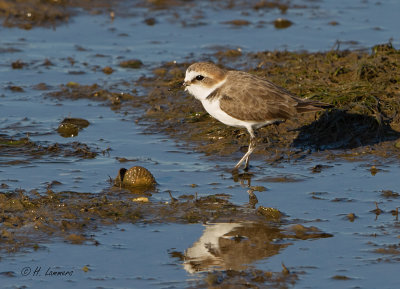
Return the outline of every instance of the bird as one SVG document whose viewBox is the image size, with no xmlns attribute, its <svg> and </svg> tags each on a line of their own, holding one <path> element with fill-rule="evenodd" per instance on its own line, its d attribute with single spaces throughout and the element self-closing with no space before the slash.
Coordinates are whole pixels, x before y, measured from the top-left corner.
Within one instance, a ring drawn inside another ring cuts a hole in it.
<svg viewBox="0 0 400 289">
<path fill-rule="evenodd" d="M 247 171 L 249 167 L 249 158 L 256 146 L 256 130 L 269 125 L 282 122 L 295 116 L 302 113 L 320 111 L 334 106 L 323 102 L 299 98 L 287 90 L 271 82 L 264 78 L 242 71 L 224 69 L 211 62 L 197 62 L 190 65 L 186 70 L 183 84 L 184 90 L 188 92 L 201 102 L 204 108 L 212 117 L 229 126 L 243 128 L 247 129 L 250 136 L 249 146 L 247 151 L 235 166 L 233 172 L 237 171 L 244 161 L 244 170 Z"/>
</svg>

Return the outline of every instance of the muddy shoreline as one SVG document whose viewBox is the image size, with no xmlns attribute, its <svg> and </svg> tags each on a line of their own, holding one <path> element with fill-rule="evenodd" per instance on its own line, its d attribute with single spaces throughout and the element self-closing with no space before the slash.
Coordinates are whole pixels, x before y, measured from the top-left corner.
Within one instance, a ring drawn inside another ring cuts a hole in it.
<svg viewBox="0 0 400 289">
<path fill-rule="evenodd" d="M 13 72 L 18 80 L 19 72 L 41 73 L 45 76 L 62 71 L 51 85 L 43 80 L 37 84 L 7 82 L 3 97 L 8 101 L 20 93 L 28 99 L 37 93 L 40 99 L 58 101 L 45 108 L 50 110 L 67 102 L 83 100 L 101 105 L 118 114 L 109 130 L 101 130 L 87 137 L 87 131 L 101 126 L 100 117 L 89 120 L 65 114 L 38 124 L 36 117 L 18 119 L 18 114 L 5 124 L 8 133 L 0 134 L 1 169 L 6 171 L 8 166 L 18 170 L 31 166 L 40 171 L 45 161 L 70 163 L 97 159 L 112 152 L 112 133 L 122 119 L 140 125 L 144 134 L 165 135 L 187 150 L 201 152 L 212 162 L 216 160 L 233 165 L 248 147 L 248 136 L 245 130 L 227 127 L 209 116 L 198 101 L 183 91 L 181 85 L 186 69 L 192 62 L 211 61 L 225 68 L 242 70 L 266 78 L 299 96 L 332 104 L 335 108 L 321 113 L 302 115 L 279 125 L 260 129 L 257 149 L 252 157 L 265 168 L 317 159 L 319 163 L 307 164 L 308 173 L 317 174 L 324 182 L 327 178 L 325 172 L 335 166 L 333 160 L 356 162 L 372 160 L 362 169 L 372 176 L 384 174 L 386 168 L 369 164 L 389 162 L 397 163 L 400 157 L 400 50 L 389 42 L 361 50 L 342 50 L 339 43 L 329 51 L 316 53 L 303 51 L 294 52 L 282 50 L 250 52 L 228 46 L 218 46 L 201 55 L 188 54 L 185 60 L 149 64 L 134 53 L 117 50 L 106 55 L 97 54 L 96 46 L 89 48 L 76 44 L 74 49 L 49 59 L 39 56 L 32 60 L 24 54 L 24 46 L 37 39 L 24 39 L 22 46 L 11 42 L 0 48 L 0 53 L 10 53 L 9 61 L 1 68 Z M 217 259 L 226 261 L 216 270 L 210 270 L 208 260 L 201 262 L 182 251 L 169 251 L 176 264 L 189 266 L 192 272 L 208 272 L 198 283 L 186 285 L 193 288 L 224 288 L 241 283 L 243 288 L 269 286 L 273 288 L 286 288 L 294 285 L 309 269 L 292 269 L 290 264 L 283 264 L 280 272 L 258 270 L 246 265 L 274 256 L 293 243 L 303 240 L 338 239 L 361 228 L 364 240 L 369 244 L 368 250 L 378 254 L 378 261 L 398 262 L 399 244 L 375 241 L 378 237 L 369 232 L 370 227 L 378 226 L 377 217 L 391 219 L 382 225 L 377 234 L 397 233 L 399 193 L 386 187 L 385 183 L 364 202 L 364 191 L 351 192 L 353 186 L 344 188 L 344 196 L 334 188 L 324 192 L 305 187 L 308 193 L 301 197 L 312 201 L 296 208 L 301 216 L 287 216 L 280 208 L 269 204 L 269 195 L 260 204 L 256 198 L 268 190 L 263 184 L 280 183 L 287 185 L 303 181 L 302 177 L 272 174 L 254 176 L 250 173 L 231 177 L 230 172 L 215 166 L 217 185 L 202 185 L 203 196 L 197 196 L 195 184 L 165 182 L 161 191 L 151 176 L 152 187 L 129 190 L 115 184 L 115 179 L 106 180 L 104 175 L 90 174 L 78 165 L 79 171 L 60 170 L 57 174 L 74 174 L 83 179 L 93 177 L 103 187 L 100 193 L 88 192 L 85 180 L 75 186 L 76 190 L 63 190 L 59 181 L 45 175 L 40 177 L 46 189 L 29 188 L 19 189 L 10 188 L 15 180 L 3 178 L 0 184 L 0 256 L 44 250 L 48 242 L 64 242 L 75 245 L 100 246 L 94 232 L 128 223 L 140 225 L 163 224 L 241 224 L 219 240 L 224 250 L 212 252 Z M 131 14 L 122 1 L 31 0 L 27 1 L 0 0 L 0 13 L 4 27 L 29 29 L 61 27 L 81 13 L 106 15 L 104 22 L 113 22 L 116 17 L 138 17 L 146 27 L 162 25 L 171 9 L 179 8 L 190 16 L 174 14 L 166 21 L 184 27 L 202 27 L 204 16 L 201 12 L 191 12 L 197 4 L 192 1 L 139 1 L 140 12 Z M 277 10 L 283 18 L 288 10 L 299 8 L 289 2 L 265 1 L 220 1 L 216 9 L 239 9 L 245 7 L 254 13 Z M 236 18 L 218 24 L 233 29 L 273 25 L 279 30 L 298 25 L 284 19 L 270 23 L 244 20 L 247 15 L 243 13 Z M 119 151 L 103 164 L 129 166 L 137 163 L 134 146 L 127 151 Z M 350 202 L 353 207 L 338 208 L 324 220 L 316 219 L 313 212 L 323 201 L 328 208 L 333 203 L 345 205 Z M 349 231 L 334 229 L 335 234 L 307 223 L 331 222 L 346 227 L 356 223 Z M 238 204 L 229 193 L 239 180 L 248 201 Z M 172 179 L 182 168 L 164 166 L 159 175 Z M 116 30 L 114 41 L 118 43 L 123 38 L 136 37 L 107 26 L 110 31 Z M 339 282 L 350 280 L 351 270 L 330 277 Z M 106 78 L 124 72 L 127 80 Z M 226 173 L 231 181 L 228 185 L 218 178 Z M 85 81 L 68 80 L 77 75 L 86 75 Z M 101 66 L 99 58 L 114 59 Z M 14 277 L 18 273 L 0 272 L 4 276 Z M 253 176 L 259 186 L 250 186 Z M 89 53 L 89 61 L 79 53 Z M 112 177 L 119 175 L 118 170 L 112 170 Z M 174 193 L 167 185 L 178 187 Z M 194 183 L 197 176 L 184 182 Z M 78 134 L 84 138 L 74 141 Z M 129 126 L 126 135 L 132 135 Z M 131 71 L 140 72 L 133 77 Z M 22 172 L 17 178 L 25 178 Z"/>
<path fill-rule="evenodd" d="M 252 62 L 254 69 L 245 69 L 250 73 L 265 77 L 302 97 L 314 99 L 334 104 L 336 108 L 326 112 L 302 116 L 298 119 L 288 121 L 277 126 L 266 127 L 260 130 L 259 146 L 255 152 L 256 158 L 266 159 L 266 164 L 293 161 L 312 155 L 327 159 L 342 158 L 350 160 L 360 160 L 371 155 L 394 159 L 400 158 L 399 132 L 400 86 L 400 52 L 389 44 L 373 46 L 371 53 L 355 51 L 331 51 L 324 53 L 316 53 L 276 51 L 232 55 L 231 51 L 222 51 L 213 55 L 205 56 L 203 60 L 216 61 L 220 66 L 244 69 Z M 84 98 L 103 102 L 114 110 L 140 110 L 144 113 L 135 122 L 144 126 L 146 133 L 165 134 L 211 157 L 228 157 L 229 161 L 233 157 L 240 155 L 246 148 L 248 137 L 245 131 L 225 126 L 212 118 L 205 112 L 200 103 L 183 91 L 181 84 L 186 69 L 189 63 L 172 63 L 165 64 L 153 70 L 153 75 L 141 77 L 136 84 L 141 86 L 148 92 L 142 95 L 136 94 L 122 94 L 111 91 L 97 84 L 83 86 L 77 83 L 66 83 L 58 91 L 47 93 L 47 97 L 55 97 L 59 99 L 79 99 Z M 49 156 L 63 155 L 64 157 L 95 158 L 99 151 L 81 143 L 43 145 L 31 141 L 27 138 L 16 139 L 1 136 L 0 148 L 4 154 L 19 156 L 21 153 L 25 159 L 11 161 L 9 166 L 33 159 Z M 30 206 L 31 200 L 25 206 L 23 201 L 32 197 L 30 192 L 7 192 L 7 185 L 3 184 L 1 193 L 9 205 L 16 202 L 20 205 L 3 209 L 3 223 L 12 216 L 8 214 L 25 214 L 26 206 Z M 114 214 L 126 205 L 125 200 L 113 206 L 113 213 L 107 213 L 101 202 L 110 192 L 102 196 L 88 196 L 88 207 L 93 202 L 97 203 L 97 218 L 103 219 L 107 214 Z M 201 211 L 191 217 L 174 217 L 181 220 L 188 218 L 191 222 L 210 221 L 206 212 Z M 41 194 L 34 193 L 39 197 L 35 206 L 42 211 L 42 206 L 49 204 L 47 198 Z M 153 212 L 154 208 L 144 206 L 150 210 L 141 213 L 152 216 L 146 221 L 163 219 Z M 63 197 L 62 204 L 73 204 L 76 192 Z M 20 220 L 11 226 L 17 231 L 26 225 Z M 59 220 L 63 219 L 54 211 L 50 209 L 51 219 Z M 143 205 L 134 203 L 134 207 L 129 214 L 138 219 L 134 211 Z M 237 218 L 237 207 L 232 204 L 235 208 L 234 213 L 230 214 L 226 212 L 228 218 Z M 53 196 L 63 195 L 64 191 L 57 193 L 50 190 L 44 193 Z M 116 217 L 115 221 L 133 221 L 127 217 Z M 186 207 L 176 213 L 185 215 Z M 82 210 L 81 206 L 74 214 Z"/>
<path fill-rule="evenodd" d="M 389 43 L 373 47 L 370 53 L 355 51 L 331 51 L 324 53 L 318 53 L 269 51 L 232 56 L 230 50 L 206 57 L 202 60 L 214 61 L 224 68 L 241 69 L 259 76 L 265 77 L 301 97 L 333 104 L 335 108 L 325 112 L 305 115 L 281 124 L 260 129 L 259 136 L 260 140 L 255 154 L 262 155 L 267 161 L 290 160 L 293 155 L 303 155 L 312 152 L 326 152 L 328 158 L 353 155 L 357 156 L 374 154 L 385 157 L 399 157 L 400 120 L 399 116 L 400 82 L 400 52 Z M 182 90 L 180 86 L 186 69 L 190 63 L 167 63 L 153 70 L 153 76 L 141 78 L 137 83 L 149 89 L 149 93 L 138 98 L 136 104 L 147 110 L 139 120 L 150 123 L 150 130 L 155 133 L 166 133 L 172 137 L 188 143 L 197 150 L 208 155 L 231 155 L 240 149 L 244 150 L 249 140 L 245 130 L 225 126 L 208 115 L 197 101 Z M 250 62 L 253 68 L 246 69 Z"/>
</svg>

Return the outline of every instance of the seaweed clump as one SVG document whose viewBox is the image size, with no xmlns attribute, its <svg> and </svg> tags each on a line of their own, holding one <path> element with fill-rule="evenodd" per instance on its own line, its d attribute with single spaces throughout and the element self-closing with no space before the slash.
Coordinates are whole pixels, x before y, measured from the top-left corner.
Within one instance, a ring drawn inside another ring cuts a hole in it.
<svg viewBox="0 0 400 289">
<path fill-rule="evenodd" d="M 132 194 L 129 190 L 112 187 L 99 194 L 83 193 L 68 191 L 54 192 L 50 185 L 46 191 L 41 193 L 35 190 L 29 191 L 21 190 L 7 191 L 7 186 L 2 186 L 0 193 L 0 251 L 14 252 L 24 248 L 33 248 L 43 241 L 48 241 L 48 236 L 59 237 L 71 242 L 88 243 L 97 243 L 88 233 L 94 230 L 100 225 L 108 225 L 120 223 L 134 223 L 138 222 L 149 223 L 166 223 L 231 222 L 241 222 L 260 223 L 264 226 L 279 226 L 287 222 L 282 216 L 272 221 L 256 213 L 255 209 L 250 210 L 246 207 L 233 204 L 223 195 L 211 195 L 199 198 L 192 195 L 186 195 L 169 202 L 161 202 L 152 198 L 153 189 L 145 188 L 140 192 L 136 191 L 133 199 Z M 313 230 L 308 238 L 322 238 L 332 236 Z M 282 233 L 284 237 L 298 239 L 288 228 Z M 306 239 L 308 232 L 304 232 L 300 239 Z M 139 199 L 147 201 L 138 201 L 140 195 L 146 196 Z"/>
<path fill-rule="evenodd" d="M 19 138 L 17 139 L 2 135 L 0 135 L 0 154 L 1 152 L 0 164 L 13 165 L 24 163 L 29 163 L 40 158 L 53 157 L 74 157 L 88 159 L 92 159 L 96 157 L 99 152 L 97 148 L 93 148 L 81 142 L 59 143 L 48 144 L 46 143 L 35 142 L 26 137 Z"/>
</svg>

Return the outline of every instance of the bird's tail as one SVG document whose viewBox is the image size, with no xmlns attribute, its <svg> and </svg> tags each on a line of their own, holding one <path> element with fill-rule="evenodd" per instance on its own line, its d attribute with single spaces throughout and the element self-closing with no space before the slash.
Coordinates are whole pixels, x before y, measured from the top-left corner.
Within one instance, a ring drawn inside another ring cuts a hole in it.
<svg viewBox="0 0 400 289">
<path fill-rule="evenodd" d="M 332 108 L 334 107 L 333 105 L 322 102 L 317 101 L 305 100 L 301 100 L 297 105 L 296 107 L 297 113 L 302 113 L 320 111 L 326 109 Z"/>
</svg>

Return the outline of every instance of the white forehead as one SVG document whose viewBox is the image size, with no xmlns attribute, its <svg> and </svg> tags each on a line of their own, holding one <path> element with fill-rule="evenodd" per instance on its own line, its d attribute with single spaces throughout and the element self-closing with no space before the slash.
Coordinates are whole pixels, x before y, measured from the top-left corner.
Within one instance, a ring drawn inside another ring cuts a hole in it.
<svg viewBox="0 0 400 289">
<path fill-rule="evenodd" d="M 198 75 L 200 74 L 199 72 L 192 70 L 188 71 L 186 71 L 185 79 L 183 80 L 188 81 L 189 81 L 193 79 Z"/>
</svg>

